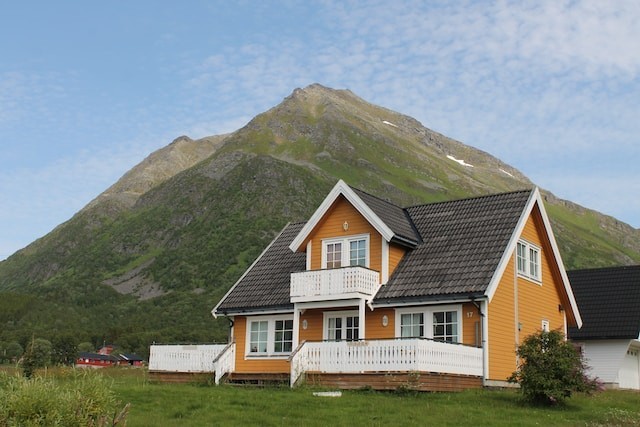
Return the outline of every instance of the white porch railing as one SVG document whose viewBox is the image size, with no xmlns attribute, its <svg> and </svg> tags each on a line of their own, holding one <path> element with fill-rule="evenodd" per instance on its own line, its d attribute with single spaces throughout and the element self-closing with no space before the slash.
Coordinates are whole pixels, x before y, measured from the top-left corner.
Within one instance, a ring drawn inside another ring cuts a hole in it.
<svg viewBox="0 0 640 427">
<path fill-rule="evenodd" d="M 215 370 L 215 384 L 219 384 L 222 377 L 227 374 L 233 372 L 235 368 L 235 341 L 227 345 L 218 355 L 213 362 Z"/>
<path fill-rule="evenodd" d="M 379 272 L 362 267 L 357 266 L 332 269 L 314 270 L 292 273 L 291 278 L 290 295 L 292 303 L 325 300 L 370 297 L 374 296 L 380 286 Z"/>
<path fill-rule="evenodd" d="M 483 360 L 481 348 L 467 346 L 423 339 L 395 339 L 393 340 L 377 340 L 326 342 L 303 342 L 290 357 L 292 387 L 304 372 L 309 371 L 327 373 L 346 373 L 400 371 L 418 371 L 483 376 Z"/>
<path fill-rule="evenodd" d="M 218 356 L 227 346 L 227 344 L 213 344 L 209 345 L 150 345 L 149 371 L 183 372 L 215 372 L 214 361 Z"/>
</svg>

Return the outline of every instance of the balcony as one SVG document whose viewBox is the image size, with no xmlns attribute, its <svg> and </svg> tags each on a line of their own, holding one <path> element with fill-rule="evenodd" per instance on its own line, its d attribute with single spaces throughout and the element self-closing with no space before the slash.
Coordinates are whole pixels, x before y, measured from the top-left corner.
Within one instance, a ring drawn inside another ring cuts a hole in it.
<svg viewBox="0 0 640 427">
<path fill-rule="evenodd" d="M 372 298 L 379 288 L 380 284 L 379 272 L 360 266 L 333 269 L 315 270 L 291 273 L 290 299 L 292 303 L 363 298 Z"/>
</svg>

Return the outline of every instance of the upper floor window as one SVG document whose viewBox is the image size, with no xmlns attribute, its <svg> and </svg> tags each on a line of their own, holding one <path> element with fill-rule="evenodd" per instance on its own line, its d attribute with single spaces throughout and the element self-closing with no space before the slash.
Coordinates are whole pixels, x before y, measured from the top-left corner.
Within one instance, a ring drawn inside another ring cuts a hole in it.
<svg viewBox="0 0 640 427">
<path fill-rule="evenodd" d="M 358 266 L 369 267 L 369 235 L 360 235 L 334 239 L 323 239 L 322 268 L 337 268 L 349 266 Z"/>
<path fill-rule="evenodd" d="M 516 260 L 518 274 L 525 277 L 538 281 L 541 281 L 540 266 L 540 249 L 532 244 L 522 240 L 517 243 Z"/>
</svg>

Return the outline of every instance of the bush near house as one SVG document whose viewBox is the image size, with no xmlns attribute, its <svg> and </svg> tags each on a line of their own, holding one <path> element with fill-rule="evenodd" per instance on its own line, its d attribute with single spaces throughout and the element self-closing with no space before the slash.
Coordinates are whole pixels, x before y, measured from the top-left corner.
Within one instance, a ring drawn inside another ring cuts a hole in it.
<svg viewBox="0 0 640 427">
<path fill-rule="evenodd" d="M 519 368 L 510 376 L 509 381 L 520 384 L 520 389 L 525 399 L 533 403 L 550 404 L 560 403 L 571 396 L 573 392 L 594 392 L 600 387 L 597 379 L 592 379 L 587 376 L 587 367 L 581 355 L 571 343 L 565 340 L 564 334 L 559 331 L 553 331 L 542 331 L 528 336 L 518 348 L 516 353 L 520 360 Z"/>
</svg>

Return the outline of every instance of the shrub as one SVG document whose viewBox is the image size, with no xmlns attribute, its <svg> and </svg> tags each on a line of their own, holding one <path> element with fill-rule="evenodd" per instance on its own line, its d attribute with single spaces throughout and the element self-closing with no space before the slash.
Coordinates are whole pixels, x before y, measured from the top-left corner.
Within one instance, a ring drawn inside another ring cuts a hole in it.
<svg viewBox="0 0 640 427">
<path fill-rule="evenodd" d="M 571 396 L 573 392 L 591 392 L 598 388 L 597 379 L 590 379 L 586 374 L 587 368 L 581 355 L 572 344 L 565 340 L 564 335 L 558 331 L 541 331 L 527 337 L 519 347 L 516 352 L 520 362 L 517 370 L 509 377 L 509 381 L 518 383 L 523 396 L 531 402 L 547 404 L 556 404 Z"/>
<path fill-rule="evenodd" d="M 21 362 L 21 366 L 25 377 L 29 378 L 32 376 L 36 369 L 48 366 L 51 362 L 52 345 L 50 341 L 39 338 L 37 339 L 32 339 L 23 355 Z"/>
<path fill-rule="evenodd" d="M 119 405 L 110 386 L 105 379 L 98 374 L 86 371 L 81 372 L 73 371 L 69 377 L 57 381 L 37 376 L 29 379 L 16 375 L 9 375 L 5 373 L 0 373 L 0 426 L 9 425 L 29 426 L 34 425 L 89 426 L 99 426 L 114 425 L 119 422 L 124 422 L 128 406 L 118 412 Z"/>
</svg>

